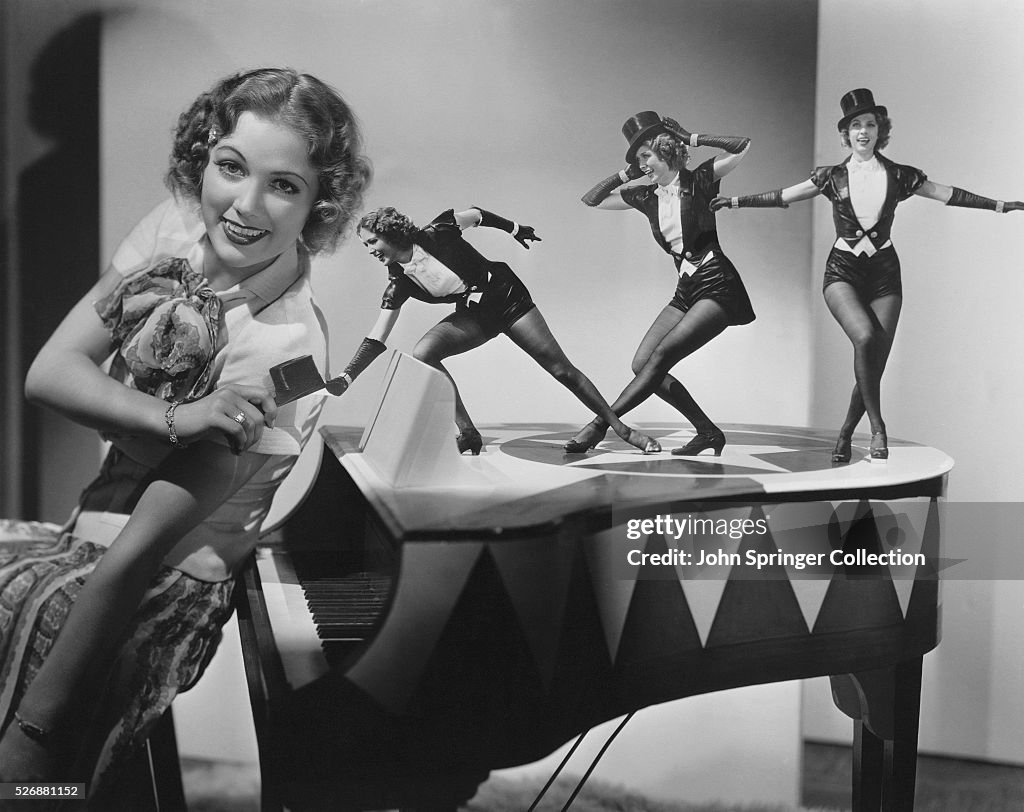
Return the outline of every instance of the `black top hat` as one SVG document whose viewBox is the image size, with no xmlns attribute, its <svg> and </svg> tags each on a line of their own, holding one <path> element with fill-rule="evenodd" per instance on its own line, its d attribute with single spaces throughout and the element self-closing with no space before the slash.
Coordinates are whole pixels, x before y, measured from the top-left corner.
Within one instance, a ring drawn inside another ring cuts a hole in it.
<svg viewBox="0 0 1024 812">
<path fill-rule="evenodd" d="M 867 112 L 875 112 L 882 116 L 887 116 L 887 110 L 885 106 L 875 104 L 871 90 L 864 88 L 848 91 L 841 99 L 841 105 L 843 116 L 839 121 L 837 126 L 840 131 L 844 130 L 850 119 L 859 114 Z"/>
<path fill-rule="evenodd" d="M 625 158 L 627 163 L 633 164 L 637 150 L 642 143 L 657 134 L 668 131 L 659 114 L 653 111 L 643 111 L 628 119 L 622 126 L 622 132 L 629 144 Z"/>
</svg>

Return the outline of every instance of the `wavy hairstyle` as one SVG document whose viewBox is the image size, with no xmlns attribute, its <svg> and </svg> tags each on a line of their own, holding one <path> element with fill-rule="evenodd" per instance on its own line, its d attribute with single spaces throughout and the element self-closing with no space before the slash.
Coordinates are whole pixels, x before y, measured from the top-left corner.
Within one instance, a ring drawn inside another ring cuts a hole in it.
<svg viewBox="0 0 1024 812">
<path fill-rule="evenodd" d="M 250 112 L 290 127 L 308 144 L 307 154 L 319 180 L 317 198 L 302 230 L 302 240 L 311 253 L 333 250 L 362 204 L 363 195 L 373 175 L 369 161 L 362 153 L 362 138 L 360 126 L 352 110 L 336 90 L 311 75 L 284 68 L 261 68 L 227 77 L 199 96 L 178 119 L 166 182 L 176 194 L 195 200 L 200 199 L 203 175 L 212 146 L 222 137 L 233 132 L 242 113 Z"/>
<path fill-rule="evenodd" d="M 671 169 L 680 170 L 685 167 L 689 157 L 687 145 L 676 136 L 667 132 L 663 132 L 651 139 L 651 150 L 657 157 L 666 162 Z"/>
<path fill-rule="evenodd" d="M 884 149 L 889 144 L 892 128 L 892 121 L 890 117 L 886 115 L 882 115 L 877 111 L 872 111 L 875 116 L 878 127 L 878 136 L 875 148 L 876 151 Z M 849 121 L 846 127 L 839 129 L 841 144 L 847 148 L 852 148 L 849 136 Z"/>
<path fill-rule="evenodd" d="M 405 249 L 413 245 L 413 236 L 418 229 L 410 218 L 392 207 L 386 206 L 366 214 L 358 221 L 357 230 L 371 231 L 383 238 L 399 249 Z"/>
</svg>

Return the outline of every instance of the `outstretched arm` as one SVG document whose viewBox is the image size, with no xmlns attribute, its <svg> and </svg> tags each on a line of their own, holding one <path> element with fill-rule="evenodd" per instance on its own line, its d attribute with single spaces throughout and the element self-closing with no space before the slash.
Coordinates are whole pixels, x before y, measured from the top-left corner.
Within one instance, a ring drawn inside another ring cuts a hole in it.
<svg viewBox="0 0 1024 812">
<path fill-rule="evenodd" d="M 751 141 L 748 137 L 736 136 L 726 136 L 691 133 L 670 117 L 662 117 L 662 121 L 667 128 L 691 148 L 703 146 L 721 149 L 726 153 L 716 158 L 713 165 L 715 177 L 722 178 L 734 169 L 745 156 L 749 148 Z"/>
<path fill-rule="evenodd" d="M 381 354 L 386 350 L 386 341 L 398 320 L 401 310 L 382 308 L 374 325 L 357 349 L 349 363 L 341 375 L 326 382 L 326 388 L 333 395 L 342 395 L 359 374 L 363 371 Z"/>
<path fill-rule="evenodd" d="M 266 463 L 268 456 L 252 453 L 235 455 L 219 444 L 204 442 L 170 455 L 156 470 L 154 479 L 146 488 L 126 524 L 84 584 L 48 656 L 19 705 L 17 723 L 10 725 L 0 744 L 0 779 L 57 781 L 50 743 L 64 742 L 68 728 L 78 721 L 70 715 L 87 713 L 97 700 L 99 689 L 123 636 L 151 581 L 168 552 L 188 532 L 222 504 Z"/>
<path fill-rule="evenodd" d="M 810 179 L 801 183 L 782 189 L 752 195 L 733 197 L 717 196 L 710 202 L 711 211 L 717 211 L 724 208 L 762 207 L 771 207 L 788 208 L 790 203 L 810 199 L 820 194 L 820 190 Z"/>
<path fill-rule="evenodd" d="M 1002 201 L 980 196 L 959 188 L 935 183 L 931 181 L 926 181 L 914 192 L 917 195 L 938 201 L 950 206 L 985 209 L 1002 213 L 1024 209 L 1024 201 Z"/>
<path fill-rule="evenodd" d="M 526 249 L 530 248 L 529 242 L 542 240 L 536 234 L 532 226 L 523 225 L 478 207 L 474 207 L 454 214 L 456 221 L 461 229 L 465 229 L 478 226 L 496 228 L 507 232 Z"/>
</svg>

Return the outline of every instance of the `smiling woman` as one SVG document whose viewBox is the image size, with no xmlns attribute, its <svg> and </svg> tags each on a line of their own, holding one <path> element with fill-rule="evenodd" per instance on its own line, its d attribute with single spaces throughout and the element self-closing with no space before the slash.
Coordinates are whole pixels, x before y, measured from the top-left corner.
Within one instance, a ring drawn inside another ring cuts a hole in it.
<svg viewBox="0 0 1024 812">
<path fill-rule="evenodd" d="M 296 355 L 310 354 L 322 364 L 327 350 L 321 316 L 309 286 L 310 253 L 333 249 L 357 209 L 370 175 L 355 117 L 337 92 L 312 76 L 282 69 L 261 69 L 228 77 L 200 96 L 179 119 L 167 181 L 176 195 L 150 212 L 119 246 L 106 273 L 64 320 L 37 356 L 26 380 L 27 396 L 103 433 L 112 444 L 100 474 L 81 496 L 78 508 L 62 531 L 36 525 L 0 526 L 0 781 L 87 782 L 93 808 L 125 808 L 121 773 L 177 693 L 194 685 L 217 645 L 221 625 L 230 617 L 233 576 L 252 549 L 275 491 L 310 435 L 322 401 L 313 395 L 278 411 L 267 370 Z M 112 352 L 109 375 L 100 367 Z"/>
</svg>

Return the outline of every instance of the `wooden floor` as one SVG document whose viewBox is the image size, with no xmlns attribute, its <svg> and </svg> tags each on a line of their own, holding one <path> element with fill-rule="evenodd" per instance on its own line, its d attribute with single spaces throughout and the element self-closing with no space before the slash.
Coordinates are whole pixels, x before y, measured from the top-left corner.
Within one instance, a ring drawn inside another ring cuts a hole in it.
<svg viewBox="0 0 1024 812">
<path fill-rule="evenodd" d="M 923 756 L 919 758 L 916 812 L 1017 812 L 1024 809 L 1024 768 L 946 758 Z M 258 772 L 255 766 L 188 760 L 182 765 L 190 812 L 258 812 Z M 848 748 L 832 745 L 808 743 L 804 746 L 804 772 L 802 786 L 802 808 L 812 810 L 845 810 L 850 808 L 850 752 Z M 713 808 L 692 806 L 681 803 L 677 810 L 689 812 Z M 675 807 L 659 804 L 648 808 L 656 808 L 661 812 L 675 812 Z M 616 809 L 633 808 L 620 806 L 607 806 Z M 748 809 L 759 810 L 753 802 Z M 740 812 L 737 807 L 728 807 L 733 812 Z M 783 812 L 777 807 L 772 807 L 773 812 Z"/>
</svg>

